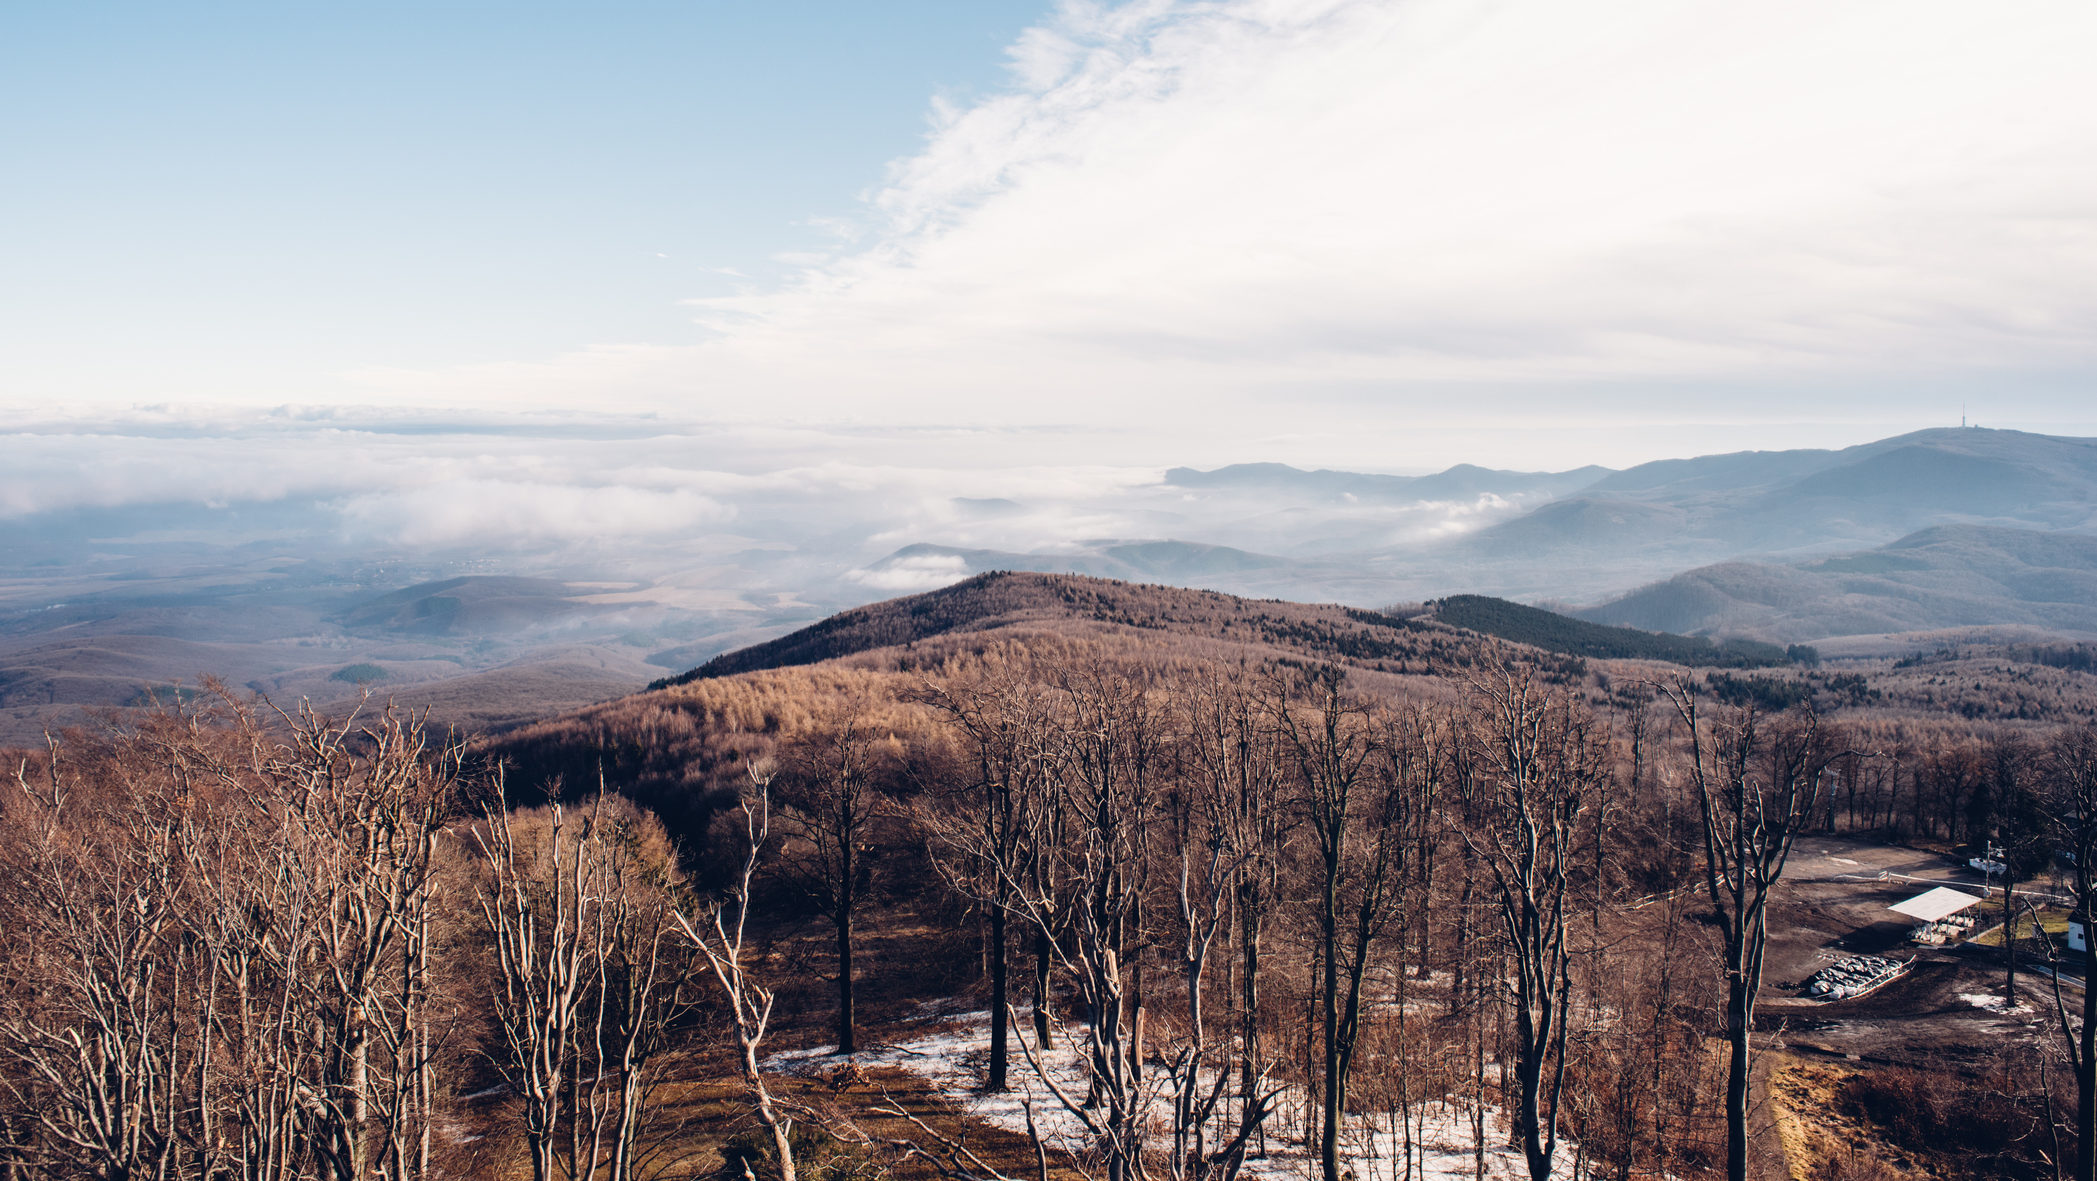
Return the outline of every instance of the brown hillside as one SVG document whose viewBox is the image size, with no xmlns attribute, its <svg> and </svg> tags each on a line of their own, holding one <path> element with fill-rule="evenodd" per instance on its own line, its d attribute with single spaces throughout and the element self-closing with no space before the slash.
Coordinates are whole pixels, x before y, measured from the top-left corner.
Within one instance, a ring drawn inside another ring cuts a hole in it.
<svg viewBox="0 0 2097 1181">
<path fill-rule="evenodd" d="M 1021 628 L 1097 631 L 1099 626 L 1171 633 L 1184 638 L 1272 648 L 1295 656 L 1403 672 L 1407 663 L 1455 652 L 1454 634 L 1419 621 L 1334 605 L 1246 599 L 1220 593 L 1079 576 L 993 571 L 929 593 L 889 600 L 849 610 L 778 639 L 718 656 L 703 666 L 650 687 L 659 688 L 756 670 L 806 665 L 884 648 L 907 647 L 938 637 Z"/>
<path fill-rule="evenodd" d="M 1210 666 L 1253 669 L 1335 663 L 1349 670 L 1354 691 L 1393 699 L 1446 700 L 1472 666 L 1525 656 L 1554 680 L 1582 682 L 1598 702 L 1613 683 L 1682 676 L 1681 666 L 1561 656 L 1456 629 L 1426 617 L 1402 617 L 1338 606 L 1244 599 L 1218 593 L 1065 575 L 993 572 L 935 592 L 860 607 L 798 632 L 720 658 L 651 689 L 520 726 L 482 740 L 481 750 L 507 766 L 510 784 L 526 799 L 557 784 L 570 792 L 602 781 L 655 809 L 680 836 L 698 836 L 720 808 L 732 804 L 746 758 L 767 752 L 850 699 L 878 704 L 879 725 L 934 758 L 940 732 L 929 713 L 907 700 L 927 682 L 982 667 L 1083 654 L 1174 680 Z M 1819 670 L 1786 669 L 1700 675 L 1793 694 L 1872 732 L 1876 749 L 1919 750 L 1956 732 L 1966 738 L 2004 728 L 2038 731 L 2061 721 L 2090 716 L 2092 674 L 2018 663 L 1994 648 L 1931 658 L 1843 660 Z M 1776 709 L 1793 697 L 1762 702 Z"/>
<path fill-rule="evenodd" d="M 777 640 L 733 653 L 649 690 L 516 728 L 484 741 L 483 752 L 506 766 L 511 784 L 526 793 L 604 783 L 657 809 L 674 831 L 695 835 L 732 796 L 744 762 L 850 698 L 880 702 L 881 724 L 915 749 L 933 745 L 931 716 L 905 700 L 927 677 L 949 676 L 985 662 L 1013 662 L 1081 653 L 1170 677 L 1207 664 L 1246 668 L 1333 663 L 1350 668 L 1361 688 L 1429 698 L 1448 692 L 1435 671 L 1471 664 L 1484 640 L 1435 624 L 1331 605 L 1309 605 L 1074 576 L 994 572 L 938 591 L 858 608 Z"/>
</svg>

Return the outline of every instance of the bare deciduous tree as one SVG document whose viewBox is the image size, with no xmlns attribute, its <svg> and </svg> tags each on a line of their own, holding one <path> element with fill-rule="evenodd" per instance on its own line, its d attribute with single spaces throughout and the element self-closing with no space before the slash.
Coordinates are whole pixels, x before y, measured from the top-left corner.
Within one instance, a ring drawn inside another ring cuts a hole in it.
<svg viewBox="0 0 2097 1181">
<path fill-rule="evenodd" d="M 1324 1181 L 1342 1181 L 1339 1151 L 1350 1081 L 1361 1033 L 1364 991 L 1375 943 L 1397 921 L 1408 835 L 1396 811 L 1406 806 L 1404 795 L 1374 761 L 1375 742 L 1367 708 L 1345 695 L 1341 670 L 1327 667 L 1312 675 L 1301 689 L 1310 699 L 1305 707 L 1294 704 L 1286 690 L 1276 692 L 1275 717 L 1294 755 L 1317 861 L 1315 868 L 1320 1065 L 1318 1147 Z"/>
<path fill-rule="evenodd" d="M 492 995 L 492 1010 L 504 1049 L 496 1063 L 522 1102 L 524 1130 L 535 1181 L 561 1175 L 573 1181 L 629 1181 L 638 1155 L 644 1102 L 655 1085 L 667 1027 L 683 1009 L 684 966 L 668 938 L 675 931 L 667 841 L 639 813 L 599 789 L 587 808 L 574 813 L 557 802 L 540 813 L 511 814 L 500 793 L 486 809 L 477 836 L 487 871 L 476 895 L 484 928 L 491 938 L 500 987 Z"/>
<path fill-rule="evenodd" d="M 207 727 L 196 715 L 164 714 L 85 752 L 89 785 L 79 784 L 55 745 L 39 785 L 19 773 L 10 856 L 23 889 L 9 894 L 12 965 L 40 986 L 10 993 L 0 1014 L 0 1048 L 12 1065 L 0 1077 L 19 1108 L 37 1114 L 35 1133 L 19 1155 L 53 1176 L 414 1178 L 429 1172 L 435 1089 L 429 960 L 438 842 L 459 782 L 460 744 L 429 745 L 421 721 L 392 712 L 331 726 L 309 712 L 281 717 L 290 739 L 271 741 L 244 707 L 223 698 L 231 724 Z"/>
<path fill-rule="evenodd" d="M 1245 1141 L 1261 1132 L 1271 1107 L 1266 1080 L 1272 1063 L 1262 1037 L 1264 949 L 1267 925 L 1280 899 L 1280 874 L 1288 854 L 1293 815 L 1284 791 L 1284 755 L 1256 692 L 1239 677 L 1217 675 L 1195 685 L 1190 693 L 1187 738 L 1193 770 L 1208 807 L 1222 809 L 1217 838 L 1231 847 L 1240 863 L 1232 878 L 1234 893 L 1230 901 L 1236 917 L 1238 1153 L 1243 1154 Z"/>
<path fill-rule="evenodd" d="M 919 811 L 919 824 L 931 835 L 938 852 L 935 858 L 951 882 L 982 908 L 988 930 L 985 940 L 990 988 L 990 1046 L 983 1087 L 993 1093 L 1005 1091 L 1009 1082 L 1010 924 L 1018 908 L 1019 882 L 1042 883 L 1042 875 L 1026 871 L 1045 860 L 1054 825 L 1038 824 L 1030 831 L 1027 818 L 1043 819 L 1040 805 L 1053 789 L 1056 724 L 1043 691 L 1002 664 L 961 684 L 922 684 L 917 697 L 941 711 L 966 742 L 969 777 L 948 800 L 929 799 Z M 1047 972 L 1052 962 L 1049 952 L 1036 946 L 1035 1045 L 1045 1047 L 1051 1043 Z M 1036 890 L 1052 930 L 1055 925 L 1055 890 Z"/>
<path fill-rule="evenodd" d="M 837 1005 L 834 1030 L 838 1054 L 852 1054 L 856 1049 L 854 990 L 855 923 L 870 897 L 875 863 L 870 842 L 882 793 L 875 780 L 883 744 L 866 729 L 866 702 L 857 698 L 784 751 L 785 772 L 775 789 L 782 829 L 796 840 L 785 859 L 785 874 L 832 924 L 837 968 Z"/>
<path fill-rule="evenodd" d="M 782 1115 L 762 1074 L 759 1051 L 769 1028 L 775 995 L 751 974 L 745 961 L 752 883 L 770 831 L 770 786 L 776 769 L 767 761 L 747 765 L 752 787 L 742 803 L 746 854 L 739 875 L 723 899 L 715 901 L 701 920 L 679 911 L 672 918 L 705 960 L 730 1010 L 737 1042 L 739 1068 L 753 1113 L 772 1141 L 781 1181 L 797 1181 L 790 1119 Z"/>
<path fill-rule="evenodd" d="M 1772 727 L 1750 706 L 1723 711 L 1715 718 L 1705 715 L 1686 681 L 1662 687 L 1676 710 L 1685 734 L 1688 775 L 1699 803 L 1704 854 L 1703 877 L 1721 936 L 1726 995 L 1724 1017 L 1729 1056 L 1727 1084 L 1727 1166 L 1729 1181 L 1744 1181 L 1749 1171 L 1749 1124 L 1753 1013 L 1761 985 L 1771 895 L 1783 873 L 1796 835 L 1811 822 L 1826 767 L 1838 756 L 1814 713 Z"/>
<path fill-rule="evenodd" d="M 1568 940 L 1568 900 L 1581 838 L 1581 815 L 1605 771 L 1588 720 L 1570 698 L 1541 690 L 1526 667 L 1507 666 L 1471 680 L 1472 740 L 1487 791 L 1483 823 L 1466 835 L 1491 873 L 1500 920 L 1513 963 L 1514 1067 L 1518 1088 L 1514 1122 L 1531 1178 L 1546 1181 L 1552 1175 L 1566 1075 L 1573 955 Z"/>
</svg>

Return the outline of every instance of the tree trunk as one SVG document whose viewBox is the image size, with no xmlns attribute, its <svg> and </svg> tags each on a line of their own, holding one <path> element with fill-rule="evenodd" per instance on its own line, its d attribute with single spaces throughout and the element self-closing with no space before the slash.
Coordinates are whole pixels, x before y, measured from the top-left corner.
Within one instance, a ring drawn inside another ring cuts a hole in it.
<svg viewBox="0 0 2097 1181">
<path fill-rule="evenodd" d="M 1746 1181 L 1748 1154 L 1747 1138 L 1750 1094 L 1750 1069 L 1751 998 L 1745 978 L 1736 970 L 1729 984 L 1727 1007 L 1727 1027 L 1729 1050 L 1727 1093 L 1727 1181 Z"/>
<path fill-rule="evenodd" d="M 1516 1071 L 1520 1097 L 1516 1112 L 1517 1129 L 1531 1181 L 1548 1181 L 1551 1172 L 1552 1154 L 1546 1150 L 1539 1109 L 1544 1062 L 1540 1053 L 1522 1052 L 1517 1054 Z M 1525 996 L 1516 1005 L 1518 1047 L 1533 1047 L 1539 1043 L 1538 1031 L 1530 1010 L 1532 1002 Z"/>
<path fill-rule="evenodd" d="M 985 1082 L 985 1091 L 1002 1094 L 1007 1088 L 1009 1067 L 1007 918 L 1003 905 L 994 905 L 990 908 L 989 921 L 990 982 L 991 986 L 990 1009 L 990 1053 Z"/>
<path fill-rule="evenodd" d="M 842 908 L 836 923 L 838 970 L 838 1009 L 836 1023 L 838 1054 L 850 1054 L 856 1051 L 853 981 L 854 972 L 853 955 L 853 918 L 851 908 Z"/>
<path fill-rule="evenodd" d="M 2080 1181 L 2097 1181 L 2097 987 L 2088 987 L 2088 982 L 2097 981 L 2097 925 L 2093 925 L 2097 910 L 2090 905 L 2091 891 L 2086 886 L 2081 892 L 2083 903 L 2080 916 L 2084 932 L 2084 949 L 2080 956 L 2086 986 L 2083 991 L 2082 1020 L 2076 1047 L 2075 1066 L 2078 1094 L 2076 1122 L 2077 1135 L 2076 1178 Z"/>
<path fill-rule="evenodd" d="M 1241 887 L 1239 905 L 1242 966 L 1240 1028 L 1240 1064 L 1239 1093 L 1242 1130 L 1251 1119 L 1258 1098 L 1260 1043 L 1259 1015 L 1260 1011 L 1261 933 L 1258 888 L 1249 884 Z"/>
<path fill-rule="evenodd" d="M 2016 913 L 2014 903 L 2014 888 L 2007 864 L 2009 854 L 2005 853 L 2004 892 L 2004 936 L 2003 940 L 2006 968 L 2005 1002 L 2007 1008 L 2016 1006 L 2017 988 Z"/>
<path fill-rule="evenodd" d="M 1338 1008 L 1337 922 L 1335 889 L 1338 867 L 1329 863 L 1325 872 L 1324 892 L 1321 902 L 1321 951 L 1324 963 L 1320 1001 L 1321 1005 L 1323 1052 L 1322 1101 L 1320 1136 L 1320 1164 L 1323 1181 L 1341 1181 L 1338 1154 L 1339 1125 L 1344 1107 L 1339 1085 L 1340 1053 L 1338 1038 L 1339 1013 Z"/>
<path fill-rule="evenodd" d="M 1051 974 L 1053 966 L 1054 947 L 1047 931 L 1037 930 L 1034 937 L 1035 944 L 1033 994 L 1033 1020 L 1037 1047 L 1045 1051 L 1053 1048 L 1054 1038 L 1051 1020 Z"/>
</svg>

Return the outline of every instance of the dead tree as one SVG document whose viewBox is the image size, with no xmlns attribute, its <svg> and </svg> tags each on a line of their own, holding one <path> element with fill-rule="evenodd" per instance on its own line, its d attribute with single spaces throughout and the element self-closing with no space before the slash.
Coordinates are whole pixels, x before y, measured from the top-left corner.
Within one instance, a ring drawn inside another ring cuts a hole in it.
<svg viewBox="0 0 2097 1181">
<path fill-rule="evenodd" d="M 1748 1139 L 1753 1019 L 1768 938 L 1767 909 L 1773 890 L 1781 878 L 1796 834 L 1811 822 L 1826 767 L 1837 757 L 1816 715 L 1809 711 L 1787 724 L 1770 728 L 1751 706 L 1727 711 L 1714 719 L 1703 715 L 1690 685 L 1681 680 L 1663 687 L 1681 722 L 1687 747 L 1687 771 L 1700 806 L 1705 884 L 1720 934 L 1726 995 L 1724 1016 L 1729 1054 L 1726 1090 L 1728 1181 L 1744 1181 L 1749 1171 Z"/>
</svg>

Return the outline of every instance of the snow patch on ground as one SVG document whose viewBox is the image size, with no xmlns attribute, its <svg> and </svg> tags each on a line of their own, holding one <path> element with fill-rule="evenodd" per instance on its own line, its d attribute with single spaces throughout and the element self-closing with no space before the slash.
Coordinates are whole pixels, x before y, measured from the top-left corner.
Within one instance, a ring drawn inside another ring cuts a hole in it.
<svg viewBox="0 0 2097 1181">
<path fill-rule="evenodd" d="M 1009 1092 L 997 1096 L 978 1092 L 988 1051 L 989 1019 L 986 1010 L 955 1014 L 929 1013 L 919 1020 L 945 1023 L 945 1028 L 843 1058 L 832 1045 L 777 1053 L 764 1059 L 766 1071 L 813 1076 L 851 1064 L 863 1069 L 891 1067 L 916 1075 L 968 1115 L 1005 1130 L 1025 1135 L 1030 1115 L 1047 1145 L 1066 1152 L 1082 1152 L 1090 1143 L 1081 1120 L 1067 1110 L 1024 1059 L 1018 1037 L 1032 1030 L 1015 1026 Z M 1349 1158 L 1345 1166 L 1357 1181 L 1455 1181 L 1480 1178 L 1470 1107 L 1453 1103 L 1421 1105 L 1404 1129 L 1395 1113 L 1359 1115 L 1350 1126 L 1343 1147 Z M 1248 1157 L 1243 1175 L 1258 1181 L 1313 1181 L 1319 1173 L 1315 1154 L 1298 1139 L 1278 1132 L 1266 1137 L 1266 1151 Z M 1520 1150 L 1506 1146 L 1506 1123 L 1495 1109 L 1485 1110 L 1485 1181 L 1526 1181 L 1527 1169 Z M 1083 1030 L 1072 1029 L 1043 1060 L 1058 1089 L 1076 1101 L 1086 1092 L 1082 1059 L 1074 1047 L 1082 1044 Z M 1149 1101 L 1156 1141 L 1169 1146 L 1171 1102 L 1160 1094 Z M 1306 1096 L 1292 1090 L 1279 1097 L 1282 1118 L 1299 1123 Z M 1575 1145 L 1561 1136 L 1556 1174 L 1570 1177 Z M 1163 1086 L 1164 1071 L 1151 1075 Z"/>
<path fill-rule="evenodd" d="M 2023 1013 L 2030 1012 L 2029 1006 L 2022 1003 L 2011 1006 L 2003 996 L 1987 993 L 1959 993 L 1958 999 L 1983 1010 L 1999 1013 Z"/>
</svg>

